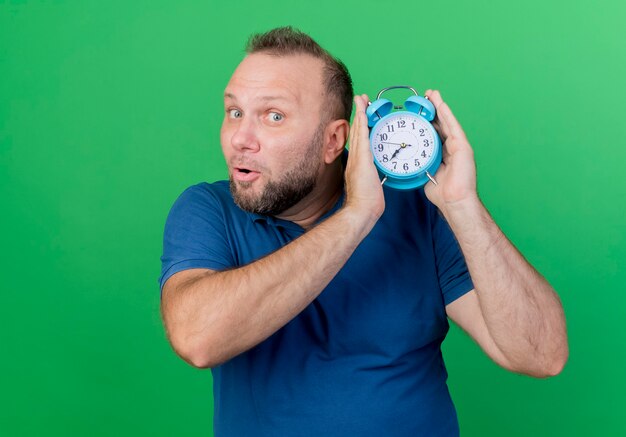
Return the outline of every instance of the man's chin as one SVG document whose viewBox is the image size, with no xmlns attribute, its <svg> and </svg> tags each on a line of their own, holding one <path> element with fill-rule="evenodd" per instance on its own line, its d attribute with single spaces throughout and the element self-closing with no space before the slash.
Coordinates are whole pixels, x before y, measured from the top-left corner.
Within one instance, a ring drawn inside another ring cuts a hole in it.
<svg viewBox="0 0 626 437">
<path fill-rule="evenodd" d="M 256 192 L 254 185 L 256 181 L 243 181 L 237 180 L 231 177 L 229 181 L 231 193 L 235 202 L 240 208 L 249 212 L 253 212 L 254 206 L 256 204 L 260 194 Z"/>
<path fill-rule="evenodd" d="M 231 186 L 233 186 L 234 185 L 237 190 L 249 190 L 253 187 L 253 182 L 251 181 L 247 181 L 231 180 Z"/>
<path fill-rule="evenodd" d="M 275 216 L 285 211 L 299 202 L 314 189 L 316 183 L 314 176 L 308 179 L 294 176 L 290 176 L 284 181 L 278 183 L 270 181 L 262 184 L 260 178 L 253 181 L 241 181 L 230 176 L 230 190 L 234 201 L 237 206 L 245 211 L 258 214 Z"/>
</svg>

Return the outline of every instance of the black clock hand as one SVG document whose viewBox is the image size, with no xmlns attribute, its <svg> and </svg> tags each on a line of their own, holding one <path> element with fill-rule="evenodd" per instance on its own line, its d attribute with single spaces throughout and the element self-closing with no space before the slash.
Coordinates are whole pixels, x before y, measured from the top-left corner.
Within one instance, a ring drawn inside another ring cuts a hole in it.
<svg viewBox="0 0 626 437">
<path fill-rule="evenodd" d="M 390 159 L 388 160 L 392 160 L 399 152 L 402 148 L 403 147 L 399 147 L 392 155 Z"/>
<path fill-rule="evenodd" d="M 396 144 L 400 145 L 400 147 L 394 152 L 389 160 L 392 160 L 400 151 L 402 149 L 408 146 L 408 147 L 412 147 L 412 145 L 411 144 L 403 143 L 398 144 L 399 143 L 387 143 L 390 144 Z"/>
</svg>

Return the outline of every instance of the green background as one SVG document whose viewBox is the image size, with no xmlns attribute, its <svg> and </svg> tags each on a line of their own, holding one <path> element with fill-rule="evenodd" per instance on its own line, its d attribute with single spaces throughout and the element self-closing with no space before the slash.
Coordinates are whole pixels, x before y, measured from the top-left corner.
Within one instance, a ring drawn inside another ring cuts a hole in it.
<svg viewBox="0 0 626 437">
<path fill-rule="evenodd" d="M 487 1 L 358 1 L 188 2 L 0 1 L 0 282 L 1 286 L 0 435 L 211 435 L 212 408 L 210 371 L 190 368 L 169 348 L 160 319 L 158 284 L 164 220 L 175 198 L 189 185 L 227 176 L 219 145 L 223 87 L 243 54 L 242 48 L 249 33 L 289 23 L 309 33 L 350 67 L 356 91 L 375 94 L 381 87 L 401 83 L 440 90 L 466 131 L 476 153 L 480 196 L 506 234 L 558 290 L 566 310 L 571 350 L 568 365 L 559 376 L 544 381 L 509 373 L 494 365 L 467 336 L 454 326 L 443 346 L 463 436 L 517 436 L 626 435 L 625 320 L 626 201 L 625 152 L 626 3 L 620 0 L 600 2 L 528 0 L 520 3 Z"/>
</svg>

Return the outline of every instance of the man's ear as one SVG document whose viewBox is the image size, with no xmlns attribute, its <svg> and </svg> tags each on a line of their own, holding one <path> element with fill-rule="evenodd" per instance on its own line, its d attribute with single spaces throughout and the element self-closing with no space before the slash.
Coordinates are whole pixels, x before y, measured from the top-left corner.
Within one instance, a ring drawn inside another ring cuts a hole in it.
<svg viewBox="0 0 626 437">
<path fill-rule="evenodd" d="M 339 120 L 334 120 L 328 123 L 325 130 L 324 137 L 324 160 L 326 164 L 332 164 L 343 151 L 347 141 L 350 127 L 348 120 L 338 119 Z"/>
</svg>

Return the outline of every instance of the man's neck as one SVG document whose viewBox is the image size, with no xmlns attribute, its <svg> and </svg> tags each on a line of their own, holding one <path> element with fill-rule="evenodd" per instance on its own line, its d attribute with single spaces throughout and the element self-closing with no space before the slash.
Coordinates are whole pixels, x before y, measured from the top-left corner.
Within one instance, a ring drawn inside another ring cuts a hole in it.
<svg viewBox="0 0 626 437">
<path fill-rule="evenodd" d="M 343 189 L 343 167 L 339 165 L 321 177 L 318 181 L 316 188 L 307 196 L 295 205 L 276 217 L 283 220 L 291 221 L 305 229 L 309 229 L 325 214 L 332 209 L 341 196 Z"/>
</svg>

